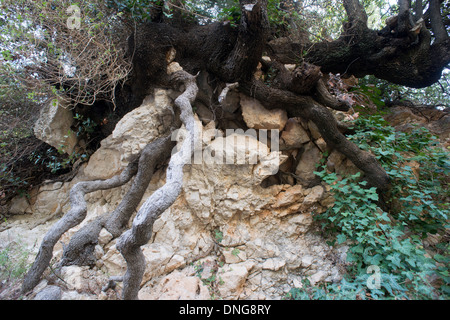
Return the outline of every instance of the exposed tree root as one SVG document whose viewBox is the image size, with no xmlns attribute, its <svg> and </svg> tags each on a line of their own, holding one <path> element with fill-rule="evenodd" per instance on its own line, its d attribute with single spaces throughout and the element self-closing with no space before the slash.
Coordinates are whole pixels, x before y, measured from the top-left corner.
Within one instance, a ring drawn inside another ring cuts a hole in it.
<svg viewBox="0 0 450 320">
<path fill-rule="evenodd" d="M 137 163 L 131 163 L 121 174 L 107 180 L 101 180 L 81 182 L 76 184 L 70 191 L 70 198 L 71 208 L 68 213 L 63 216 L 59 221 L 55 223 L 45 236 L 42 242 L 37 256 L 33 264 L 25 277 L 22 287 L 22 292 L 25 293 L 33 289 L 38 283 L 43 273 L 48 266 L 53 255 L 53 248 L 62 235 L 70 229 L 78 225 L 85 219 L 87 212 L 87 205 L 84 196 L 89 193 L 100 190 L 105 190 L 122 186 L 131 180 L 131 179 L 137 172 Z"/>
<path fill-rule="evenodd" d="M 195 122 L 191 104 L 195 100 L 198 90 L 196 83 L 195 77 L 183 71 L 178 71 L 173 75 L 175 79 L 184 83 L 186 88 L 183 94 L 176 99 L 175 103 L 181 110 L 181 121 L 185 125 L 188 135 L 184 140 L 180 150 L 175 154 L 171 158 L 167 172 L 166 184 L 151 195 L 141 207 L 136 216 L 133 222 L 132 228 L 127 231 L 118 239 L 117 248 L 124 257 L 127 263 L 127 270 L 123 278 L 124 284 L 123 295 L 123 299 L 128 300 L 134 300 L 138 299 L 138 293 L 145 269 L 145 258 L 140 247 L 148 242 L 151 237 L 153 225 L 157 218 L 168 208 L 173 204 L 182 191 L 183 173 L 184 164 L 188 163 L 191 158 L 194 148 L 195 142 L 199 139 L 198 132 L 196 132 Z"/>
<path fill-rule="evenodd" d="M 102 228 L 105 228 L 116 238 L 121 235 L 140 202 L 153 176 L 156 166 L 166 160 L 169 156 L 175 144 L 171 140 L 171 135 L 167 136 L 156 140 L 148 144 L 143 150 L 139 158 L 138 171 L 130 189 L 124 197 L 116 209 L 110 214 L 104 215 L 96 219 L 88 224 L 73 235 L 67 247 L 64 248 L 64 252 L 60 264 L 61 266 L 70 265 L 95 265 L 94 248 L 98 241 L 99 234 Z"/>
<path fill-rule="evenodd" d="M 291 117 L 301 117 L 305 119 L 310 120 L 316 124 L 323 138 L 330 147 L 335 149 L 343 154 L 365 173 L 365 177 L 371 186 L 376 187 L 380 193 L 389 189 L 389 177 L 373 155 L 366 151 L 363 151 L 350 141 L 340 132 L 338 122 L 328 108 L 318 102 L 309 96 L 305 96 L 297 95 L 289 91 L 270 88 L 260 81 L 254 79 L 253 81 L 240 83 L 240 88 L 247 94 L 254 97 L 262 102 L 267 108 L 276 108 L 282 105 L 287 111 Z"/>
</svg>

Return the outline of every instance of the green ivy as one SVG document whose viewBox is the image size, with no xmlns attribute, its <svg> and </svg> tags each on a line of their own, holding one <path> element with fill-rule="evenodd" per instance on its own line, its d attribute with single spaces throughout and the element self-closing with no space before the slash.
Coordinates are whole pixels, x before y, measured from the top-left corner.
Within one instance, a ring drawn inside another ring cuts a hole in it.
<svg viewBox="0 0 450 320">
<path fill-rule="evenodd" d="M 439 146 L 436 138 L 424 128 L 416 127 L 409 133 L 395 131 L 380 115 L 361 117 L 354 123 L 354 133 L 348 138 L 364 149 L 373 153 L 391 178 L 392 190 L 389 195 L 383 195 L 387 203 L 386 211 L 380 208 L 381 199 L 375 188 L 369 188 L 359 173 L 347 177 L 343 177 L 328 171 L 324 159 L 316 174 L 330 187 L 335 199 L 335 204 L 324 213 L 315 215 L 315 219 L 321 222 L 322 229 L 330 240 L 329 245 L 347 245 L 347 273 L 341 283 L 323 284 L 313 287 L 306 280 L 301 288 L 292 289 L 287 298 L 296 299 L 449 299 L 450 280 L 447 267 L 449 262 L 448 243 L 442 243 L 433 248 L 434 256 L 425 250 L 422 241 L 429 234 L 444 234 L 448 226 L 448 187 L 445 180 L 449 172 L 448 153 Z M 366 272 L 371 265 L 380 268 L 381 280 L 379 288 L 369 289 L 367 282 L 370 275 Z M 430 284 L 433 277 L 440 279 L 440 286 Z M 412 163 L 419 166 L 419 170 L 414 172 Z"/>
</svg>

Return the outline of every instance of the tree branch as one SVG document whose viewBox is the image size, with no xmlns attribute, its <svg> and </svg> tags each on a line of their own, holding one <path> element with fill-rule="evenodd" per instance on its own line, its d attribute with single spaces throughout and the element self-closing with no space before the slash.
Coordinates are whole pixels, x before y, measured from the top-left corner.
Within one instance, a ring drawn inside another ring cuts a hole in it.
<svg viewBox="0 0 450 320">
<path fill-rule="evenodd" d="M 448 39 L 449 37 L 448 35 L 442 19 L 440 5 L 440 1 L 438 0 L 430 0 L 430 8 L 429 6 L 430 15 L 431 27 L 436 39 L 436 43 L 441 43 Z"/>
<path fill-rule="evenodd" d="M 367 27 L 368 17 L 363 6 L 359 1 L 360 0 L 344 0 L 343 3 L 350 23 L 354 26 L 365 28 Z"/>
</svg>

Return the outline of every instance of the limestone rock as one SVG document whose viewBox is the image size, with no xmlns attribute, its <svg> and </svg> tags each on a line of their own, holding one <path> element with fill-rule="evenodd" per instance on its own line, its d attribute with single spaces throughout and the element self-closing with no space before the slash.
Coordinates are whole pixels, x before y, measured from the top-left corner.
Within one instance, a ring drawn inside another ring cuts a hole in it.
<svg viewBox="0 0 450 320">
<path fill-rule="evenodd" d="M 281 131 L 285 126 L 288 120 L 286 111 L 279 109 L 273 110 L 269 110 L 265 109 L 259 101 L 245 95 L 241 94 L 240 97 L 240 103 L 242 108 L 242 112 L 244 120 L 249 128 L 260 129 L 264 129 L 271 130 L 276 129 Z"/>
<path fill-rule="evenodd" d="M 61 99 L 56 99 L 52 101 L 41 110 L 40 117 L 36 122 L 34 128 L 34 133 L 37 138 L 45 142 L 59 150 L 61 150 L 71 155 L 77 143 L 77 136 L 71 129 L 74 120 L 72 111 L 68 107 Z"/>
<path fill-rule="evenodd" d="M 210 299 L 210 295 L 208 289 L 201 281 L 198 277 L 191 276 L 187 276 L 178 271 L 175 271 L 164 277 L 155 288 L 150 290 L 148 287 L 144 287 L 139 293 L 139 299 L 142 300 L 206 300 Z"/>
<path fill-rule="evenodd" d="M 107 179 L 121 172 L 129 163 L 135 159 L 146 145 L 160 137 L 171 124 L 173 117 L 173 103 L 170 90 L 155 89 L 154 95 L 146 97 L 140 107 L 130 112 L 121 119 L 117 124 L 112 134 L 101 142 L 101 148 L 92 155 L 85 171 L 86 174 L 89 179 Z"/>
<path fill-rule="evenodd" d="M 47 286 L 46 288 L 41 291 L 35 296 L 34 300 L 61 300 L 62 296 L 62 291 L 60 287 L 56 286 Z"/>
<path fill-rule="evenodd" d="M 22 196 L 17 196 L 11 200 L 11 205 L 9 209 L 9 213 L 14 215 L 28 213 L 32 213 L 32 209 L 28 199 L 26 197 Z"/>
<path fill-rule="evenodd" d="M 222 299 L 281 299 L 294 284 L 302 283 L 299 274 L 312 277 L 314 281 L 331 281 L 339 276 L 339 265 L 330 259 L 331 249 L 314 229 L 313 214 L 332 204 L 332 197 L 325 186 L 310 183 L 321 153 L 317 147 L 318 139 L 307 140 L 300 149 L 286 152 L 286 156 L 271 150 L 268 145 L 255 138 L 235 133 L 226 137 L 210 135 L 203 136 L 201 161 L 184 166 L 183 191 L 172 206 L 155 221 L 151 240 L 142 248 L 147 264 L 139 297 L 143 299 L 210 299 L 210 293 L 193 267 L 208 260 L 209 271 L 204 269 L 203 280 L 216 276 L 215 295 Z M 56 219 L 29 230 L 37 218 L 41 219 L 58 212 L 65 213 L 70 207 L 68 200 L 69 191 L 74 184 L 87 178 L 109 177 L 124 168 L 147 143 L 163 134 L 162 129 L 172 118 L 172 91 L 156 90 L 154 97 L 148 97 L 142 106 L 124 117 L 91 160 L 87 167 L 82 167 L 72 183 L 52 183 L 34 191 L 37 197 L 30 200 L 30 217 L 23 215 L 7 221 L 13 224 L 10 229 L 0 232 L 0 247 L 13 244 L 21 236 L 26 246 L 35 255 L 44 235 Z M 103 294 L 100 289 L 108 282 L 108 276 L 123 275 L 126 269 L 125 260 L 118 251 L 110 233 L 102 229 L 94 252 L 98 262 L 91 269 L 83 267 L 63 267 L 62 277 L 70 286 L 61 299 L 115 299 L 120 296 L 120 286 Z M 60 242 L 67 244 L 73 234 L 89 221 L 114 210 L 131 186 L 131 182 L 122 187 L 109 190 L 99 191 L 86 195 L 88 213 L 83 223 L 64 234 Z M 277 184 L 264 188 L 263 181 L 275 173 L 274 169 L 282 164 L 287 155 L 292 159 L 291 170 L 297 169 L 297 174 L 308 183 L 301 185 Z M 161 167 L 154 175 L 142 201 L 165 183 L 165 167 Z M 59 242 L 54 252 L 57 259 L 61 254 L 62 246 Z M 295 120 L 307 131 L 308 125 L 300 119 Z M 211 160 L 222 158 L 221 162 L 204 160 L 208 153 Z M 206 127 L 214 131 L 215 125 L 212 120 Z M 294 122 L 289 121 L 286 132 Z M 300 162 L 295 169 L 297 158 Z"/>
<path fill-rule="evenodd" d="M 317 179 L 316 175 L 314 173 L 316 170 L 316 164 L 318 164 L 321 158 L 321 153 L 319 149 L 315 145 L 312 141 L 305 145 L 305 149 L 301 156 L 300 160 L 297 166 L 295 173 L 300 179 L 303 185 L 307 186 Z"/>
<path fill-rule="evenodd" d="M 222 281 L 218 288 L 220 293 L 221 297 L 225 299 L 235 299 L 239 296 L 243 289 L 244 285 L 249 273 L 248 267 L 243 263 L 239 264 L 226 265 L 218 270 L 218 275 Z"/>
<path fill-rule="evenodd" d="M 306 131 L 296 120 L 292 118 L 288 120 L 284 130 L 281 135 L 281 139 L 280 144 L 281 142 L 280 150 L 288 149 L 296 149 L 302 147 L 303 144 L 310 141 L 310 137 Z"/>
</svg>

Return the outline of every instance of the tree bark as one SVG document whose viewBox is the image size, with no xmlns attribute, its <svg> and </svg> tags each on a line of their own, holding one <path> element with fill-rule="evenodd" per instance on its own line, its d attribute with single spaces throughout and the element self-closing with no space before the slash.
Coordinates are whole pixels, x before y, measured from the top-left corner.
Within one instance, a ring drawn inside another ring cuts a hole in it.
<svg viewBox="0 0 450 320">
<path fill-rule="evenodd" d="M 85 265 L 90 266 L 95 264 L 94 248 L 98 241 L 99 233 L 103 227 L 107 230 L 116 238 L 121 235 L 140 202 L 153 176 L 156 166 L 162 163 L 170 157 L 171 151 L 175 145 L 171 140 L 171 135 L 158 139 L 148 144 L 143 150 L 139 158 L 138 169 L 134 180 L 129 190 L 115 210 L 110 214 L 104 215 L 96 219 L 75 233 L 70 240 L 69 244 L 64 248 L 63 256 L 60 262 L 60 266 L 73 265 Z"/>
<path fill-rule="evenodd" d="M 100 190 L 105 190 L 121 186 L 127 183 L 135 174 L 137 170 L 137 163 L 131 163 L 121 174 L 110 179 L 104 180 L 89 181 L 77 183 L 70 191 L 70 200 L 71 208 L 67 214 L 52 226 L 45 236 L 42 242 L 37 256 L 33 264 L 25 277 L 22 287 L 22 292 L 25 293 L 33 289 L 38 284 L 43 273 L 48 266 L 53 255 L 53 248 L 62 235 L 70 229 L 76 226 L 82 222 L 86 216 L 87 212 L 87 205 L 84 196 L 88 193 Z"/>
<path fill-rule="evenodd" d="M 195 100 L 198 90 L 195 78 L 184 71 L 179 71 L 173 75 L 178 81 L 182 81 L 186 87 L 185 92 L 175 100 L 175 104 L 181 109 L 181 121 L 185 125 L 188 135 L 183 142 L 181 148 L 176 154 L 172 155 L 167 172 L 166 184 L 151 195 L 142 206 L 138 212 L 133 222 L 132 228 L 122 234 L 117 243 L 117 248 L 124 257 L 127 263 L 127 269 L 123 279 L 124 283 L 123 296 L 123 300 L 138 300 L 138 294 L 145 269 L 145 258 L 140 247 L 146 244 L 151 239 L 153 224 L 160 215 L 173 204 L 182 191 L 183 175 L 183 168 L 185 164 L 189 162 L 193 153 L 195 144 L 200 138 L 199 133 L 196 128 L 194 116 L 191 105 Z"/>
</svg>

